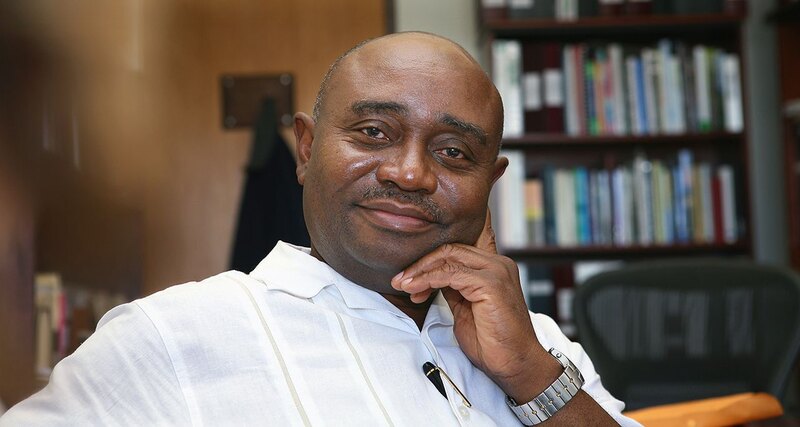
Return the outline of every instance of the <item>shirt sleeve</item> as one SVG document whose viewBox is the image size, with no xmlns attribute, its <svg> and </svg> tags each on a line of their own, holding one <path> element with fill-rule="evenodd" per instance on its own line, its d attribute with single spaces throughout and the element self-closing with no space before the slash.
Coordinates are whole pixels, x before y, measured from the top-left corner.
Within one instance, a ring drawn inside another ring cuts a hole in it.
<svg viewBox="0 0 800 427">
<path fill-rule="evenodd" d="M 10 409 L 0 420 L 0 427 L 20 426 L 127 425 L 191 425 L 189 413 L 169 356 L 158 331 L 137 303 L 133 302 L 114 308 L 102 318 L 96 332 L 72 354 L 57 364 L 45 388 Z"/>
<path fill-rule="evenodd" d="M 531 313 L 532 322 L 538 339 L 545 349 L 555 348 L 565 354 L 577 366 L 584 378 L 585 382 L 582 388 L 589 395 L 619 424 L 623 427 L 642 427 L 639 423 L 623 415 L 624 403 L 611 395 L 603 386 L 599 375 L 596 371 L 591 360 L 580 344 L 570 341 L 562 332 L 554 320 L 547 316 L 542 314 Z"/>
</svg>

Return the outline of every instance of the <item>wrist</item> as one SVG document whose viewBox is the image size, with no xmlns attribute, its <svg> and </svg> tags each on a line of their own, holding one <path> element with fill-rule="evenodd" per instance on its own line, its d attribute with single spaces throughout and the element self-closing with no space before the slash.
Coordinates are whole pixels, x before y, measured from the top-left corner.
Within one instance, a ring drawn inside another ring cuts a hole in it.
<svg viewBox="0 0 800 427">
<path fill-rule="evenodd" d="M 525 356 L 520 358 L 518 367 L 512 371 L 513 373 L 500 376 L 495 380 L 502 390 L 510 397 L 518 402 L 527 402 L 534 398 L 557 379 L 563 373 L 563 368 L 554 357 L 543 348 L 537 342 Z"/>
<path fill-rule="evenodd" d="M 547 420 L 563 408 L 578 394 L 584 383 L 584 379 L 581 373 L 568 357 L 556 349 L 552 347 L 548 352 L 564 370 L 560 376 L 535 397 L 526 402 L 520 402 L 512 397 L 507 396 L 507 403 L 509 407 L 523 424 L 527 426 L 535 425 Z"/>
</svg>

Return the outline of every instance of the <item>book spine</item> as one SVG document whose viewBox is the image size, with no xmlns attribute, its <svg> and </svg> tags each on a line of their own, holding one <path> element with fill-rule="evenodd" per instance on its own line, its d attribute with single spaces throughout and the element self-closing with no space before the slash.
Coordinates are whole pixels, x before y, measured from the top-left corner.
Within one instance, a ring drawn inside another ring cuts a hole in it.
<svg viewBox="0 0 800 427">
<path fill-rule="evenodd" d="M 600 219 L 601 239 L 600 244 L 609 245 L 613 243 L 613 224 L 614 226 L 610 173 L 606 170 L 600 170 L 598 174 L 598 181 L 600 205 Z"/>
<path fill-rule="evenodd" d="M 694 197 L 692 182 L 692 152 L 687 149 L 681 149 L 678 153 L 679 181 L 682 213 L 681 211 L 682 230 L 679 241 L 686 243 L 690 242 L 692 238 L 692 231 L 695 229 L 692 220 L 694 213 L 693 203 Z"/>
<path fill-rule="evenodd" d="M 578 93 L 578 85 L 576 71 L 576 60 L 575 53 L 576 47 L 573 45 L 565 45 L 563 51 L 564 76 L 565 80 L 565 106 L 564 110 L 565 120 L 565 125 L 567 134 L 575 136 L 581 134 L 579 118 Z"/>
<path fill-rule="evenodd" d="M 622 135 L 629 133 L 627 118 L 628 114 L 626 106 L 625 89 L 624 83 L 626 80 L 625 75 L 626 67 L 623 66 L 623 56 L 621 44 L 611 44 L 609 47 L 609 55 L 611 67 L 611 77 L 614 121 L 613 126 L 613 130 L 615 134 Z"/>
<path fill-rule="evenodd" d="M 541 45 L 534 42 L 526 41 L 522 46 L 523 51 L 522 64 L 522 83 L 524 114 L 524 128 L 527 133 L 545 132 L 547 119 L 546 116 L 544 102 L 544 85 L 543 81 L 544 63 Z"/>
<path fill-rule="evenodd" d="M 545 242 L 544 227 L 544 221 L 542 183 L 541 179 L 534 178 L 526 181 L 525 186 L 526 217 L 528 226 L 528 241 L 530 245 L 538 247 L 544 246 Z"/>
<path fill-rule="evenodd" d="M 700 198 L 702 205 L 701 212 L 703 228 L 702 235 L 702 241 L 705 243 L 712 243 L 714 240 L 714 232 L 715 226 L 713 208 L 712 183 L 711 165 L 705 162 L 698 165 L 698 175 Z"/>
<path fill-rule="evenodd" d="M 650 49 L 644 49 L 642 52 L 643 76 L 645 103 L 647 123 L 648 134 L 657 134 L 660 132 L 659 119 L 659 112 L 657 107 L 659 103 L 657 96 L 657 64 L 656 55 L 654 51 Z"/>
<path fill-rule="evenodd" d="M 733 172 L 733 168 L 728 165 L 723 165 L 718 168 L 718 176 L 720 181 L 723 224 L 723 238 L 726 243 L 735 243 L 738 237 L 737 229 L 736 208 L 735 188 Z"/>
<path fill-rule="evenodd" d="M 742 98 L 740 81 L 739 60 L 738 56 L 734 54 L 724 54 L 722 61 L 723 97 L 725 124 L 725 130 L 729 132 L 741 132 L 743 128 Z"/>
<path fill-rule="evenodd" d="M 501 96 L 504 110 L 504 137 L 520 137 L 524 132 L 524 116 L 521 84 L 522 64 L 522 48 L 520 42 L 516 40 L 494 40 L 492 44 L 492 70 L 493 80 Z"/>
<path fill-rule="evenodd" d="M 500 155 L 508 158 L 509 162 L 505 172 L 497 182 L 496 187 L 498 192 L 499 220 L 497 233 L 498 245 L 504 248 L 522 248 L 526 246 L 528 235 L 524 201 L 525 164 L 524 153 L 519 150 L 502 150 Z"/>
<path fill-rule="evenodd" d="M 564 82 L 561 50 L 561 46 L 555 43 L 548 43 L 543 46 L 544 84 L 545 129 L 548 132 L 563 133 L 565 129 L 564 122 Z"/>
<path fill-rule="evenodd" d="M 547 166 L 542 172 L 544 200 L 545 241 L 546 245 L 558 245 L 557 235 L 555 197 L 555 168 Z"/>
<path fill-rule="evenodd" d="M 575 192 L 577 232 L 577 243 L 581 245 L 587 245 L 591 243 L 591 231 L 589 207 L 589 194 L 588 173 L 585 167 L 576 167 L 574 171 Z"/>
<path fill-rule="evenodd" d="M 709 72 L 708 55 L 704 46 L 698 45 L 693 48 L 694 77 L 695 83 L 695 103 L 697 110 L 698 131 L 703 132 L 707 132 L 711 130 L 712 126 L 711 99 L 711 93 L 709 81 Z"/>
</svg>

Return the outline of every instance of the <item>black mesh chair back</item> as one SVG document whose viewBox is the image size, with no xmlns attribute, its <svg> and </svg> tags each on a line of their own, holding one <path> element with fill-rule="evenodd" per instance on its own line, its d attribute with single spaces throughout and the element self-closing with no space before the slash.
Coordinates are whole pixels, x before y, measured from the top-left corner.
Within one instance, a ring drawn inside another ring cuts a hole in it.
<svg viewBox="0 0 800 427">
<path fill-rule="evenodd" d="M 575 301 L 575 317 L 580 342 L 592 359 L 606 387 L 630 409 L 750 391 L 764 391 L 781 399 L 800 346 L 800 278 L 790 271 L 755 264 L 748 261 L 700 260 L 678 260 L 631 264 L 620 270 L 601 273 L 591 278 L 577 289 Z"/>
</svg>

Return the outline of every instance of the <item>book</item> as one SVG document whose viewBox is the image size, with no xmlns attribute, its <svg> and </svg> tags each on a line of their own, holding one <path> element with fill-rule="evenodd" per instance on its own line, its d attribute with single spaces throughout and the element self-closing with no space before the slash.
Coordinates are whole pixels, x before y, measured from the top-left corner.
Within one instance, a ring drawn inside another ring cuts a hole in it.
<svg viewBox="0 0 800 427">
<path fill-rule="evenodd" d="M 648 245 L 653 242 L 653 215 L 652 208 L 653 204 L 652 195 L 652 173 L 650 161 L 640 152 L 636 154 L 633 163 L 633 183 L 634 192 L 633 194 L 635 202 L 637 230 L 637 240 L 639 244 Z"/>
<path fill-rule="evenodd" d="M 676 241 L 683 243 L 689 243 L 692 239 L 692 233 L 693 227 L 692 220 L 694 213 L 693 203 L 694 197 L 692 183 L 692 170 L 693 156 L 691 151 L 687 149 L 682 149 L 678 152 L 674 183 L 675 195 L 675 207 Z"/>
<path fill-rule="evenodd" d="M 625 167 L 619 166 L 612 171 L 611 180 L 613 211 L 613 241 L 616 246 L 627 246 L 633 244 L 632 215 L 633 211 L 632 206 L 633 203 L 630 189 L 631 185 L 630 180 L 630 173 Z"/>
<path fill-rule="evenodd" d="M 552 0 L 555 1 L 555 16 L 557 20 L 566 21 L 570 21 L 574 20 L 578 18 L 578 0 Z"/>
<path fill-rule="evenodd" d="M 705 243 L 710 243 L 714 242 L 714 230 L 715 228 L 713 206 L 712 185 L 712 169 L 710 164 L 706 162 L 702 162 L 697 165 L 698 186 L 699 200 L 700 205 L 699 208 L 702 225 L 702 231 L 699 235 L 699 241 Z"/>
<path fill-rule="evenodd" d="M 590 242 L 595 245 L 602 244 L 603 238 L 603 231 L 601 222 L 600 189 L 598 176 L 601 171 L 595 170 L 590 170 L 588 174 L 589 190 L 588 188 L 589 204 L 589 218 L 591 234 Z"/>
<path fill-rule="evenodd" d="M 625 73 L 626 69 L 623 64 L 623 50 L 621 44 L 611 43 L 608 49 L 609 56 L 610 76 L 613 121 L 612 126 L 612 133 L 619 135 L 629 134 L 628 126 L 625 90 L 625 85 L 626 77 Z"/>
<path fill-rule="evenodd" d="M 720 165 L 717 170 L 717 174 L 720 184 L 721 203 L 722 207 L 723 237 L 724 242 L 729 243 L 735 243 L 738 238 L 736 213 L 737 209 L 735 186 L 733 168 L 729 165 Z"/>
<path fill-rule="evenodd" d="M 646 125 L 644 122 L 644 111 L 643 96 L 640 96 L 639 75 L 641 62 L 634 56 L 629 56 L 625 59 L 626 75 L 625 91 L 627 98 L 627 111 L 629 116 L 628 120 L 630 125 L 630 133 L 634 135 L 641 135 L 645 133 Z"/>
<path fill-rule="evenodd" d="M 553 0 L 544 1 L 540 0 L 508 0 L 508 17 L 511 19 L 530 18 L 549 19 L 555 18 L 555 1 Z"/>
<path fill-rule="evenodd" d="M 590 216 L 589 197 L 589 173 L 585 167 L 578 167 L 573 170 L 574 176 L 575 206 L 577 230 L 576 229 L 577 239 L 578 245 L 586 245 L 591 244 L 592 240 L 591 220 Z"/>
<path fill-rule="evenodd" d="M 613 218 L 612 207 L 611 184 L 610 175 L 609 171 L 604 169 L 597 172 L 597 186 L 599 205 L 600 240 L 595 242 L 595 244 L 602 245 L 609 245 L 613 243 Z"/>
<path fill-rule="evenodd" d="M 523 44 L 523 70 L 522 81 L 524 113 L 524 128 L 527 133 L 543 132 L 547 131 L 547 116 L 545 112 L 544 93 L 544 83 L 543 79 L 545 70 L 543 45 L 535 42 L 527 41 Z"/>
<path fill-rule="evenodd" d="M 674 239 L 674 228 L 672 196 L 672 185 L 671 174 L 668 167 L 666 167 L 662 161 L 657 160 L 652 163 L 652 182 L 654 205 L 654 238 L 656 243 L 663 244 L 671 244 Z"/>
<path fill-rule="evenodd" d="M 695 69 L 693 56 L 686 44 L 682 42 L 678 42 L 676 50 L 681 68 L 682 89 L 683 108 L 686 122 L 685 125 L 685 131 L 692 132 L 699 132 L 697 108 L 695 90 Z"/>
<path fill-rule="evenodd" d="M 692 213 L 692 223 L 693 227 L 691 231 L 692 241 L 696 243 L 702 243 L 704 238 L 704 230 L 706 226 L 704 223 L 703 206 L 699 168 L 700 164 L 693 164 L 691 171 L 692 201 L 693 210 Z"/>
<path fill-rule="evenodd" d="M 505 19 L 508 15 L 508 0 L 481 0 L 481 16 L 484 21 L 500 20 Z"/>
<path fill-rule="evenodd" d="M 556 171 L 554 167 L 550 166 L 546 166 L 542 172 L 542 176 L 544 199 L 545 242 L 548 245 L 558 245 L 557 235 L 556 216 L 557 215 L 555 197 L 555 175 Z"/>
<path fill-rule="evenodd" d="M 509 40 L 497 39 L 492 42 L 492 75 L 494 83 L 501 97 L 504 110 L 504 137 L 520 137 L 524 132 L 524 115 L 521 83 L 522 65 L 522 46 L 518 40 Z"/>
<path fill-rule="evenodd" d="M 544 246 L 546 242 L 545 233 L 544 216 L 543 184 L 541 179 L 536 178 L 526 180 L 525 185 L 525 195 L 526 217 L 528 228 L 528 241 L 529 245 L 539 247 Z"/>
<path fill-rule="evenodd" d="M 572 170 L 568 169 L 557 169 L 555 173 L 555 214 L 556 240 L 559 246 L 574 246 L 578 244 L 577 225 L 575 183 L 574 174 Z"/>
<path fill-rule="evenodd" d="M 741 90 L 739 63 L 739 57 L 735 54 L 723 54 L 721 61 L 722 72 L 721 70 L 723 104 L 725 130 L 732 133 L 741 132 L 743 129 L 742 95 Z"/>
<path fill-rule="evenodd" d="M 707 49 L 701 45 L 693 47 L 694 80 L 695 82 L 695 102 L 697 114 L 697 127 L 700 132 L 709 132 L 712 128 L 711 86 L 709 81 L 710 71 L 709 57 L 707 53 Z"/>
<path fill-rule="evenodd" d="M 600 126 L 599 113 L 597 108 L 598 102 L 598 97 L 599 93 L 596 82 L 597 68 L 596 61 L 592 58 L 595 52 L 594 48 L 587 48 L 584 52 L 583 62 L 584 70 L 585 112 L 584 112 L 586 119 L 587 133 L 591 135 L 596 135 L 600 134 Z"/>
<path fill-rule="evenodd" d="M 658 75 L 658 62 L 655 51 L 651 49 L 646 48 L 642 50 L 642 77 L 644 90 L 645 108 L 645 116 L 647 120 L 647 134 L 657 134 L 661 131 L 659 113 L 657 107 L 661 104 L 657 96 L 657 90 L 659 78 Z"/>
<path fill-rule="evenodd" d="M 577 65 L 576 50 L 576 45 L 564 45 L 562 58 L 564 78 L 564 114 L 565 130 L 568 135 L 578 135 L 582 133 L 579 119 L 580 111 L 578 100 L 578 76 L 576 72 Z"/>
<path fill-rule="evenodd" d="M 598 0 L 599 5 L 599 9 L 600 15 L 605 16 L 620 16 L 624 14 L 625 8 L 625 0 Z"/>
<path fill-rule="evenodd" d="M 543 64 L 543 81 L 545 121 L 545 132 L 561 133 L 565 132 L 564 119 L 564 81 L 562 65 L 562 49 L 560 45 L 555 43 L 547 43 L 542 46 Z"/>
<path fill-rule="evenodd" d="M 528 245 L 527 238 L 528 234 L 525 213 L 525 194 L 524 190 L 525 176 L 525 156 L 522 150 L 501 150 L 500 155 L 508 158 L 509 162 L 505 172 L 498 180 L 493 191 L 497 193 L 496 201 L 498 206 L 496 207 L 498 220 L 496 234 L 498 245 L 502 248 L 522 248 Z"/>
</svg>

